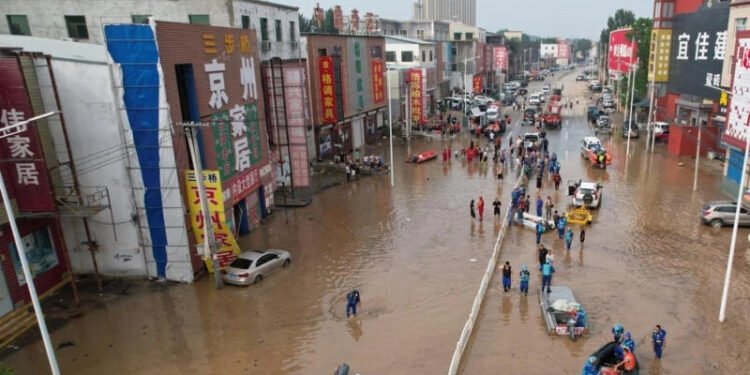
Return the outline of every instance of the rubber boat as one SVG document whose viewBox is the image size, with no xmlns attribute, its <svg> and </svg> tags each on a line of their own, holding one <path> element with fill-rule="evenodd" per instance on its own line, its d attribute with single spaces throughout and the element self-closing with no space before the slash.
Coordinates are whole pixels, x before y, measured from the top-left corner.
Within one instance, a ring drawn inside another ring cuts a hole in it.
<svg viewBox="0 0 750 375">
<path fill-rule="evenodd" d="M 536 226 L 538 222 L 542 221 L 545 225 L 545 232 L 555 228 L 554 220 L 545 220 L 544 218 L 528 213 L 524 212 L 522 218 L 524 227 L 536 231 Z"/>
<path fill-rule="evenodd" d="M 569 336 L 574 342 L 578 336 L 584 335 L 587 331 L 587 323 L 584 318 L 582 325 L 577 325 L 576 320 L 576 312 L 581 306 L 576 300 L 572 290 L 566 286 L 550 286 L 550 294 L 543 290 L 539 289 L 540 304 L 547 329 L 549 335 Z"/>
<path fill-rule="evenodd" d="M 415 155 L 407 161 L 407 162 L 419 164 L 437 158 L 438 155 L 436 151 L 432 150 L 429 150 Z"/>
<path fill-rule="evenodd" d="M 639 362 L 636 355 L 636 364 L 635 369 L 631 371 L 619 370 L 615 370 L 614 367 L 616 363 L 615 352 L 615 348 L 620 344 L 614 341 L 613 341 L 606 344 L 590 355 L 596 358 L 594 364 L 599 371 L 599 375 L 639 375 Z M 633 353 L 634 357 L 635 353 Z"/>
</svg>

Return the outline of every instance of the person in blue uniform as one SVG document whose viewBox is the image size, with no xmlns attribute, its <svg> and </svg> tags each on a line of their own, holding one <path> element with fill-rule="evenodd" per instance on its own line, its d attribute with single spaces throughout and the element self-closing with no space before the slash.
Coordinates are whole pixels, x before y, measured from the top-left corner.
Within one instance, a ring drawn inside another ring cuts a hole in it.
<svg viewBox="0 0 750 375">
<path fill-rule="evenodd" d="M 657 324 L 654 329 L 652 333 L 652 339 L 653 349 L 657 359 L 661 359 L 663 352 L 663 350 L 666 345 L 666 332 L 661 326 Z"/>
<path fill-rule="evenodd" d="M 551 285 L 552 275 L 555 271 L 555 270 L 551 262 L 547 261 L 542 267 L 542 285 L 541 289 L 544 290 L 546 285 L 547 293 L 551 293 Z"/>
<path fill-rule="evenodd" d="M 541 240 L 541 238 L 545 230 L 544 226 L 541 220 L 537 222 L 536 227 L 536 244 L 540 244 Z"/>
<path fill-rule="evenodd" d="M 576 316 L 576 322 L 575 326 L 578 327 L 586 327 L 587 321 L 587 315 L 582 305 L 579 304 L 577 309 Z"/>
<path fill-rule="evenodd" d="M 612 330 L 613 336 L 613 341 L 620 343 L 622 342 L 622 337 L 624 333 L 624 327 L 620 324 L 618 323 L 613 326 Z"/>
<path fill-rule="evenodd" d="M 623 345 L 629 348 L 631 352 L 635 352 L 635 344 L 634 340 L 633 340 L 630 332 L 627 332 L 624 334 Z"/>
<path fill-rule="evenodd" d="M 504 291 L 507 292 L 511 289 L 511 285 L 512 269 L 510 264 L 509 261 L 506 261 L 502 268 L 502 280 Z"/>
<path fill-rule="evenodd" d="M 596 359 L 596 357 L 592 356 L 588 358 L 588 359 L 582 370 L 581 375 L 598 375 L 599 371 L 595 365 Z"/>
<path fill-rule="evenodd" d="M 356 316 L 357 312 L 357 307 L 361 302 L 360 293 L 357 289 L 353 289 L 352 291 L 348 293 L 346 297 L 347 304 L 346 313 L 348 319 L 351 315 Z"/>
<path fill-rule="evenodd" d="M 530 276 L 530 273 L 526 265 L 522 265 L 522 269 L 520 272 L 520 290 L 524 295 L 528 295 L 528 288 Z"/>
</svg>

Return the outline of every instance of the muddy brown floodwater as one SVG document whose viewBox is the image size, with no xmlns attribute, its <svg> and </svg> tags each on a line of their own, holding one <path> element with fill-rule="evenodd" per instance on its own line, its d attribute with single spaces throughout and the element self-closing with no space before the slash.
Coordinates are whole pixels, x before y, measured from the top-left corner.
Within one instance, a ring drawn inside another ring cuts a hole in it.
<svg viewBox="0 0 750 375">
<path fill-rule="evenodd" d="M 191 285 L 162 288 L 125 297 L 72 321 L 52 333 L 54 344 L 70 340 L 76 345 L 56 351 L 63 374 L 330 374 L 340 362 L 348 362 L 356 374 L 445 374 L 457 340 L 468 314 L 501 223 L 493 218 L 491 202 L 497 194 L 507 207 L 513 178 L 497 183 L 491 171 L 454 160 L 447 166 L 439 160 L 416 166 L 400 163 L 407 155 L 429 149 L 441 150 L 450 141 L 456 150 L 464 138 L 446 141 L 438 139 L 413 140 L 409 146 L 396 142 L 396 187 L 391 189 L 388 176 L 368 177 L 330 189 L 316 196 L 308 208 L 278 211 L 261 228 L 241 241 L 244 248 L 280 248 L 290 250 L 295 262 L 254 287 L 213 290 L 210 277 Z M 616 136 L 603 140 L 614 156 L 614 164 L 607 171 L 593 170 L 578 154 L 580 138 L 592 132 L 583 119 L 583 102 L 561 131 L 550 131 L 551 147 L 562 159 L 563 186 L 568 179 L 601 180 L 605 186 L 604 201 L 587 233 L 585 247 L 580 251 L 577 240 L 569 254 L 547 233 L 543 241 L 555 250 L 557 269 L 553 283 L 569 285 L 588 310 L 592 334 L 574 343 L 564 338 L 545 335 L 535 288 L 539 287 L 538 273 L 532 272 L 531 295 L 522 298 L 516 290 L 505 294 L 494 279 L 462 366 L 462 374 L 516 374 L 579 373 L 586 356 L 608 340 L 610 326 L 618 321 L 634 334 L 644 374 L 745 374 L 750 320 L 750 285 L 746 230 L 741 230 L 726 323 L 718 324 L 717 316 L 731 228 L 716 230 L 699 224 L 699 209 L 705 201 L 719 198 L 720 171 L 707 167 L 701 172 L 698 192 L 692 192 L 692 167 L 682 167 L 659 146 L 654 157 L 643 155 L 645 140 L 634 141 L 626 163 L 623 139 Z M 504 241 L 500 261 L 509 260 L 517 273 L 521 264 L 535 264 L 533 231 L 513 227 Z M 41 374 L 49 372 L 40 339 L 2 360 L 22 374 Z M 669 332 L 663 361 L 654 361 L 649 346 L 649 331 L 657 321 Z M 360 316 L 346 320 L 344 295 L 356 286 L 363 293 Z M 486 202 L 484 223 L 469 219 L 468 203 L 482 194 Z M 568 201 L 563 192 L 554 193 L 546 180 L 541 194 L 553 196 L 559 208 Z M 569 76 L 564 79 L 566 94 L 582 90 Z M 513 135 L 522 132 L 517 123 Z"/>
</svg>

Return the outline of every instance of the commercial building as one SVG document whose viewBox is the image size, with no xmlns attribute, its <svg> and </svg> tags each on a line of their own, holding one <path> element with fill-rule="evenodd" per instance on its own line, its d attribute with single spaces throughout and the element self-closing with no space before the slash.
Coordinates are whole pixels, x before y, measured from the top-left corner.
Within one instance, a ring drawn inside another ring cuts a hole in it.
<svg viewBox="0 0 750 375">
<path fill-rule="evenodd" d="M 438 97 L 436 91 L 443 74 L 438 70 L 438 60 L 435 43 L 422 40 L 393 36 L 385 36 L 387 70 L 397 70 L 400 74 L 392 75 L 391 87 L 395 95 L 391 95 L 391 100 L 397 100 L 399 105 L 393 107 L 393 118 L 402 118 L 405 113 L 407 103 L 417 105 L 416 99 L 421 105 L 420 112 L 427 116 L 436 113 Z M 412 85 L 409 79 L 410 74 L 418 72 L 420 79 L 419 85 Z M 407 93 L 415 93 L 407 100 L 401 100 L 406 98 Z"/>
<path fill-rule="evenodd" d="M 424 20 L 435 20 L 460 22 L 472 26 L 476 26 L 476 0 L 418 0 L 413 6 L 413 19 L 421 21 Z"/>
<path fill-rule="evenodd" d="M 381 36 L 357 36 L 322 34 L 307 34 L 302 37 L 302 46 L 309 64 L 310 78 L 312 115 L 315 132 L 315 145 L 318 159 L 329 159 L 346 157 L 355 151 L 362 152 L 366 144 L 372 143 L 383 134 L 387 117 L 385 62 L 385 39 Z"/>
</svg>

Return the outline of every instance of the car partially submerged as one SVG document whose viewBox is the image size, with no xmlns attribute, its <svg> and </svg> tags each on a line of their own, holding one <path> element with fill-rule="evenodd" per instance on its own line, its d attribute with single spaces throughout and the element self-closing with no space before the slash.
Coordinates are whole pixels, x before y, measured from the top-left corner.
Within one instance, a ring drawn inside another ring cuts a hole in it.
<svg viewBox="0 0 750 375">
<path fill-rule="evenodd" d="M 245 286 L 257 283 L 277 270 L 287 266 L 291 263 L 291 258 L 290 253 L 284 250 L 272 249 L 274 250 L 259 250 L 245 251 L 240 254 L 226 267 L 222 270 L 224 282 L 234 285 Z"/>
</svg>

